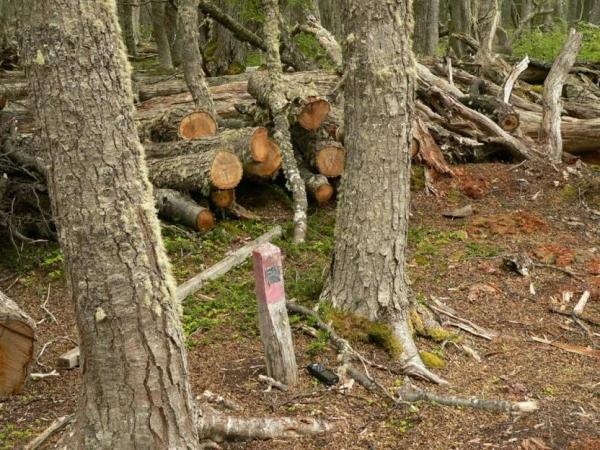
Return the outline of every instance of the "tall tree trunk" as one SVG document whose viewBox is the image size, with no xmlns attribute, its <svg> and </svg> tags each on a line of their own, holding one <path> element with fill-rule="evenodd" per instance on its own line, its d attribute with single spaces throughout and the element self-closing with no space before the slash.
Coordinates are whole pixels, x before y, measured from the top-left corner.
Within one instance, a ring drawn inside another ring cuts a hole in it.
<svg viewBox="0 0 600 450">
<path fill-rule="evenodd" d="M 477 26 L 480 45 L 478 53 L 478 58 L 480 62 L 485 63 L 493 59 L 493 45 L 496 32 L 500 19 L 500 9 L 499 0 L 481 0 L 479 4 Z"/>
<path fill-rule="evenodd" d="M 165 5 L 166 29 L 169 42 L 172 61 L 174 66 L 179 66 L 182 61 L 183 35 L 182 31 L 178 29 L 177 16 L 178 15 L 177 10 L 173 4 L 170 2 Z"/>
<path fill-rule="evenodd" d="M 212 99 L 205 81 L 204 74 L 202 67 L 202 58 L 199 48 L 198 15 L 198 0 L 179 0 L 178 5 L 178 30 L 182 33 L 183 43 L 183 60 L 184 76 L 189 89 L 194 101 L 196 109 L 208 112 L 213 118 L 217 117 Z"/>
<path fill-rule="evenodd" d="M 134 33 L 133 10 L 131 0 L 118 0 L 117 4 L 119 21 L 121 27 L 122 37 L 126 46 L 128 54 L 131 56 L 137 56 L 136 42 Z"/>
<path fill-rule="evenodd" d="M 590 6 L 588 18 L 589 22 L 596 25 L 600 25 L 600 0 L 591 0 L 591 4 Z"/>
<path fill-rule="evenodd" d="M 524 18 L 529 16 L 533 11 L 533 5 L 532 0 L 522 0 L 521 4 L 520 13 L 521 20 L 525 19 Z M 525 31 L 526 30 L 530 30 L 531 28 L 531 20 L 528 20 L 524 26 Z"/>
<path fill-rule="evenodd" d="M 322 299 L 331 301 L 335 307 L 361 315 L 371 320 L 387 322 L 404 348 L 402 359 L 408 372 L 417 373 L 437 381 L 441 380 L 425 369 L 413 340 L 409 323 L 409 290 L 405 268 L 405 262 L 410 200 L 410 149 L 414 115 L 415 68 L 411 51 L 410 26 L 412 13 L 410 0 L 378 0 L 367 2 L 360 0 L 344 0 L 344 21 L 347 33 L 355 38 L 346 40 L 345 47 L 346 79 L 344 87 L 347 163 L 337 210 L 334 253 L 330 275 Z"/>
<path fill-rule="evenodd" d="M 433 56 L 436 54 L 439 40 L 439 0 L 413 0 L 413 8 L 415 19 L 414 37 L 413 39 L 414 43 L 413 47 L 415 52 L 422 55 Z"/>
<path fill-rule="evenodd" d="M 448 2 L 450 20 L 448 26 L 450 34 L 457 33 L 464 33 L 470 36 L 474 35 L 473 34 L 471 6 L 469 0 L 453 0 Z M 450 45 L 456 56 L 460 58 L 468 54 L 468 46 L 462 41 L 451 36 L 450 41 Z"/>
<path fill-rule="evenodd" d="M 340 9 L 339 7 L 342 0 L 318 0 L 321 23 L 327 29 L 341 42 L 343 35 L 344 37 L 343 21 L 341 18 Z"/>
<path fill-rule="evenodd" d="M 180 325 L 180 306 L 175 299 L 175 287 L 162 243 L 150 186 L 146 173 L 144 152 L 135 130 L 130 80 L 124 48 L 120 44 L 113 1 L 93 2 L 75 0 L 27 1 L 21 49 L 48 164 L 48 181 L 59 238 L 67 266 L 68 278 L 75 304 L 83 362 L 83 386 L 73 432 L 65 437 L 67 449 L 198 448 L 190 387 L 187 379 L 186 352 Z"/>
<path fill-rule="evenodd" d="M 169 41 L 167 30 L 166 15 L 166 2 L 163 0 L 151 0 L 151 8 L 153 37 L 157 46 L 158 57 L 161 67 L 168 69 L 171 69 L 173 66 Z"/>
</svg>

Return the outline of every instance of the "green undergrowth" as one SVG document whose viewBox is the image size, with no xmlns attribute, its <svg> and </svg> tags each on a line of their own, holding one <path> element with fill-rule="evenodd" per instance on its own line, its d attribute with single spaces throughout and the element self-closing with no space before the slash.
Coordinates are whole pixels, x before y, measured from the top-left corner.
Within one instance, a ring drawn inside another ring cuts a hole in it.
<svg viewBox="0 0 600 450">
<path fill-rule="evenodd" d="M 0 430 L 0 450 L 9 450 L 17 448 L 21 448 L 19 444 L 23 444 L 27 442 L 31 439 L 33 435 L 33 430 L 30 428 L 20 429 L 19 430 L 15 424 L 7 424 L 2 428 Z"/>
</svg>

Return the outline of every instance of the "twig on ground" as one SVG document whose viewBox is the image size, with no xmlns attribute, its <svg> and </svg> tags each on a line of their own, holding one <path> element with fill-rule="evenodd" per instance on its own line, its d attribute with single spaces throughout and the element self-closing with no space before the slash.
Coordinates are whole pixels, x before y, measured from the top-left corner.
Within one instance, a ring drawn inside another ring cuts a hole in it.
<svg viewBox="0 0 600 450">
<path fill-rule="evenodd" d="M 44 344 L 38 354 L 36 358 L 36 364 L 41 367 L 47 368 L 49 369 L 50 367 L 40 362 L 40 359 L 48 347 L 54 343 L 60 340 L 66 340 L 76 345 L 78 345 L 76 341 L 68 336 L 62 336 L 57 338 L 56 338 L 49 341 Z"/>
<path fill-rule="evenodd" d="M 42 310 L 46 313 L 55 324 L 59 324 L 56 318 L 52 312 L 47 308 L 47 304 L 49 300 L 50 296 L 50 284 L 49 282 L 48 286 L 46 298 L 41 306 Z M 37 322 L 37 326 L 38 325 L 42 323 L 47 319 L 45 318 L 44 318 Z"/>
<path fill-rule="evenodd" d="M 456 321 L 445 321 L 450 325 L 454 326 L 484 339 L 489 340 L 499 336 L 499 333 L 491 330 L 487 330 L 466 319 L 461 318 L 456 311 L 446 305 L 438 299 L 432 296 L 431 299 L 434 304 L 427 305 L 433 310 Z"/>
<path fill-rule="evenodd" d="M 52 372 L 46 373 L 32 373 L 29 375 L 32 380 L 37 381 L 45 378 L 52 377 L 58 377 L 61 375 L 55 370 L 50 371 Z"/>
<path fill-rule="evenodd" d="M 67 415 L 69 416 L 64 416 L 57 419 L 45 430 L 39 435 L 31 441 L 28 445 L 24 447 L 24 450 L 35 450 L 41 447 L 50 436 L 54 433 L 60 430 L 73 421 L 74 415 Z"/>
<path fill-rule="evenodd" d="M 259 375 L 258 377 L 260 381 L 261 381 L 266 384 L 267 384 L 267 388 L 262 392 L 269 392 L 274 388 L 278 389 L 284 392 L 288 391 L 288 386 L 270 377 L 263 375 Z"/>
<path fill-rule="evenodd" d="M 233 411 L 239 411 L 243 409 L 239 404 L 232 400 L 230 400 L 220 395 L 214 393 L 208 390 L 205 390 L 200 398 L 199 396 L 198 399 L 203 400 L 206 402 L 216 404 Z"/>
<path fill-rule="evenodd" d="M 582 274 L 577 273 L 570 270 L 553 265 L 536 262 L 534 262 L 533 267 L 550 269 L 558 271 L 570 276 L 576 280 L 581 282 L 585 282 L 585 281 L 582 277 L 581 279 Z"/>
</svg>

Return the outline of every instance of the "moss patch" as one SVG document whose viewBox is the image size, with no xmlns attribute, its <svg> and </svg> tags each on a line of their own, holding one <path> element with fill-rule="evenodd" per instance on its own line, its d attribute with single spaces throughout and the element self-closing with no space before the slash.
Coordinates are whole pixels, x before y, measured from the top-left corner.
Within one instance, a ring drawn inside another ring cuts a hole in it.
<svg viewBox="0 0 600 450">
<path fill-rule="evenodd" d="M 446 363 L 443 358 L 434 353 L 426 351 L 421 351 L 420 354 L 422 360 L 426 367 L 432 369 L 440 369 L 446 367 Z"/>
</svg>

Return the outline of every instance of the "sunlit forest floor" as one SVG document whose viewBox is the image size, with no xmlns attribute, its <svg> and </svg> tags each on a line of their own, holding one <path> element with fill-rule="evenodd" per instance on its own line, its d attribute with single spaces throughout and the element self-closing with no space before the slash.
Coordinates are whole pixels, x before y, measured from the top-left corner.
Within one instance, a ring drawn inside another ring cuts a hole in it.
<svg viewBox="0 0 600 450">
<path fill-rule="evenodd" d="M 570 172 L 526 163 L 515 169 L 513 165 L 487 164 L 461 166 L 462 177 L 437 180 L 438 198 L 425 193 L 415 169 L 408 263 L 415 296 L 424 303 L 437 296 L 467 319 L 502 334 L 491 342 L 448 328 L 457 334 L 455 343 L 471 346 L 481 357 L 481 363 L 464 353 L 457 345 L 417 338 L 419 347 L 440 356 L 443 367 L 433 369 L 450 382 L 450 387 L 437 387 L 417 382 L 421 387 L 452 395 L 515 400 L 536 399 L 541 409 L 529 415 L 515 416 L 422 403 L 397 408 L 379 394 L 371 394 L 358 385 L 346 393 L 328 389 L 311 378 L 302 368 L 315 360 L 335 369 L 337 355 L 327 345 L 326 336 L 310 337 L 301 330 L 302 318 L 291 317 L 301 382 L 288 392 L 263 392 L 257 377 L 265 371 L 257 323 L 251 262 L 245 264 L 185 300 L 183 318 L 189 353 L 189 367 L 195 395 L 207 389 L 235 400 L 245 408 L 242 414 L 312 416 L 336 422 L 340 432 L 296 441 L 268 441 L 226 445 L 233 449 L 388 449 L 515 448 L 600 449 L 600 357 L 597 349 L 587 357 L 531 340 L 534 336 L 586 349 L 593 340 L 571 319 L 549 311 L 568 291 L 574 294 L 566 311 L 570 311 L 585 289 L 592 293 L 584 315 L 600 322 L 600 222 L 585 208 L 600 209 L 600 185 Z M 260 222 L 224 220 L 203 236 L 174 225 L 163 225 L 163 237 L 179 283 L 221 259 L 226 253 L 280 223 L 288 231 L 284 239 L 275 243 L 283 249 L 287 297 L 308 306 L 316 306 L 333 246 L 334 206 L 311 208 L 307 243 L 298 246 L 290 243 L 292 206 L 286 193 L 275 185 L 244 184 L 238 193 L 240 204 L 264 217 Z M 33 370 L 47 373 L 55 367 L 57 357 L 72 347 L 77 334 L 60 251 L 55 243 L 39 244 L 16 249 L 6 242 L 0 249 L 0 287 L 38 322 L 38 350 L 52 340 Z M 22 394 L 0 401 L 0 449 L 20 448 L 55 418 L 75 411 L 80 381 L 80 369 L 58 371 L 61 375 L 30 383 Z M 382 348 L 364 340 L 364 334 L 338 324 L 340 333 L 351 340 L 362 353 L 394 370 L 399 367 Z M 535 268 L 527 279 L 503 267 L 503 258 L 510 254 L 525 255 L 555 268 Z M 371 373 L 392 392 L 402 385 L 402 375 L 375 370 Z M 469 218 L 453 220 L 442 217 L 442 212 L 472 203 L 476 213 Z M 47 298 L 47 307 L 57 318 L 56 324 L 40 307 Z M 589 325 L 590 333 L 600 333 L 600 328 Z M 578 274 L 575 278 L 555 267 Z"/>
</svg>

